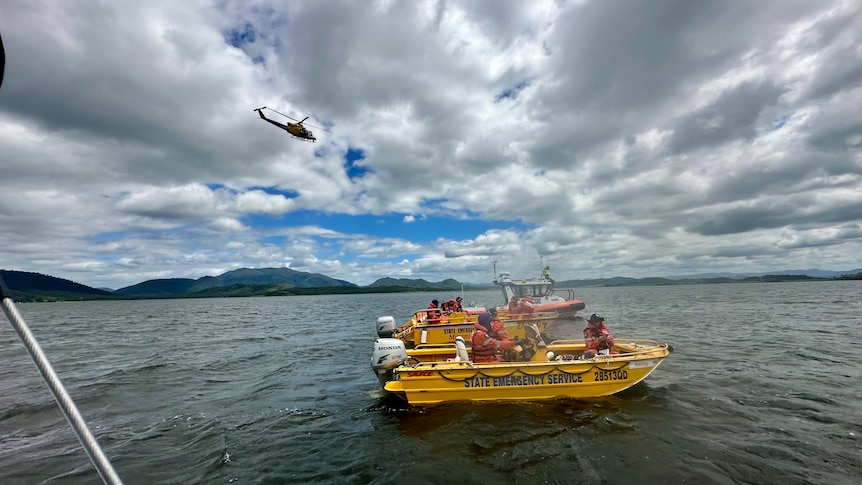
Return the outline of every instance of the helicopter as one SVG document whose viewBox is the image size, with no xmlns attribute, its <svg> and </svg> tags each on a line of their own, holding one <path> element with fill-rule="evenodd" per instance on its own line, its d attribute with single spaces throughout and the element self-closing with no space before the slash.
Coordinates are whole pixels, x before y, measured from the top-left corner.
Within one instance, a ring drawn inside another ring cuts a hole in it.
<svg viewBox="0 0 862 485">
<path fill-rule="evenodd" d="M 295 138 L 305 141 L 315 142 L 316 139 L 311 131 L 304 126 L 303 123 L 309 117 L 307 116 L 301 120 L 298 120 L 273 109 L 265 106 L 254 110 L 259 113 L 260 118 L 286 131 Z M 268 109 L 280 115 L 295 121 L 295 123 L 291 122 L 284 124 L 268 118 L 263 113 L 263 109 Z M 328 130 L 311 125 L 314 128 L 329 132 Z"/>
</svg>

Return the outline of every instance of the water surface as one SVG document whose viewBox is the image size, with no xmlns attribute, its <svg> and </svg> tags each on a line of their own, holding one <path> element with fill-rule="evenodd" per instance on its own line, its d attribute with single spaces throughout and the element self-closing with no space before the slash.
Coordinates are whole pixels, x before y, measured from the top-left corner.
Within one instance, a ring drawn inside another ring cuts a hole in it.
<svg viewBox="0 0 862 485">
<path fill-rule="evenodd" d="M 377 316 L 392 315 L 401 323 L 430 300 L 456 296 L 431 293 L 17 304 L 125 483 L 429 483 L 805 483 L 856 484 L 862 479 L 862 392 L 859 351 L 862 340 L 862 283 L 854 281 L 578 289 L 577 295 L 588 303 L 583 313 L 602 312 L 615 336 L 650 338 L 671 343 L 675 351 L 646 381 L 614 397 L 584 401 L 564 400 L 540 403 L 461 403 L 406 410 L 398 400 L 381 398 L 369 363 Z M 7 320 L 1 318 L 0 335 L 0 484 L 98 483 L 98 477 Z M 583 321 L 560 325 L 550 332 L 559 337 L 580 337 Z M 483 304 L 497 303 L 498 293 L 487 291 L 466 294 Z"/>
</svg>

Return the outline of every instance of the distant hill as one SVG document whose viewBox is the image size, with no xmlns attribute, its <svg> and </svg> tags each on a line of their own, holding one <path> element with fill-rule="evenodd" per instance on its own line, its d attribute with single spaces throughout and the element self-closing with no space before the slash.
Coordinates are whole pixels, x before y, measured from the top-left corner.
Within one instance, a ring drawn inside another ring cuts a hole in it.
<svg viewBox="0 0 862 485">
<path fill-rule="evenodd" d="M 41 274 L 8 270 L 0 270 L 12 297 L 16 302 L 108 299 L 267 296 L 368 293 L 418 292 L 425 291 L 459 291 L 462 284 L 452 278 L 435 283 L 420 279 L 381 278 L 366 287 L 314 273 L 306 273 L 284 268 L 272 268 L 252 269 L 244 268 L 213 277 L 203 277 L 198 279 L 178 278 L 150 280 L 111 292 L 106 289 L 98 289 L 60 278 Z M 573 288 L 591 286 L 647 286 L 791 281 L 862 280 L 862 268 L 848 271 L 802 270 L 796 271 L 789 270 L 755 275 L 721 273 L 660 278 L 635 278 L 619 277 L 560 281 L 556 282 L 556 288 Z M 493 286 L 464 283 L 464 287 L 489 288 Z"/>
<path fill-rule="evenodd" d="M 129 296 L 139 296 L 143 295 L 154 296 L 168 296 L 184 294 L 194 291 L 192 289 L 198 280 L 183 278 L 171 278 L 169 279 L 164 279 L 148 280 L 131 286 L 118 289 L 114 291 L 114 294 Z"/>
<path fill-rule="evenodd" d="M 842 276 L 826 278 L 795 274 L 768 274 L 760 276 L 756 276 L 732 278 L 726 277 L 673 279 L 652 277 L 639 279 L 618 277 L 599 279 L 569 280 L 555 283 L 556 288 L 571 288 L 592 286 L 597 287 L 636 286 L 652 286 L 675 285 L 735 283 L 806 281 L 841 279 L 858 279 L 855 275 L 842 274 Z"/>
<path fill-rule="evenodd" d="M 50 301 L 92 299 L 107 298 L 111 297 L 111 293 L 64 279 L 32 272 L 24 272 L 9 270 L 0 270 L 0 274 L 10 292 L 10 297 L 15 300 L 24 302 L 31 301 Z"/>
<path fill-rule="evenodd" d="M 835 271 L 815 269 L 782 270 L 770 272 L 750 273 L 707 273 L 677 276 L 669 276 L 666 278 L 675 280 L 682 279 L 708 279 L 717 278 L 740 279 L 773 275 L 802 275 L 817 278 L 836 278 L 845 275 L 862 273 L 862 268 L 843 271 Z"/>
<path fill-rule="evenodd" d="M 418 289 L 437 290 L 460 290 L 461 283 L 453 279 L 446 279 L 437 283 L 432 283 L 422 279 L 387 278 L 382 278 L 367 286 L 370 288 L 381 287 L 398 287 Z"/>
<path fill-rule="evenodd" d="M 354 287 L 358 285 L 342 280 L 334 279 L 321 274 L 301 272 L 286 268 L 261 268 L 257 269 L 244 268 L 227 272 L 216 277 L 207 276 L 197 279 L 175 278 L 150 280 L 127 287 L 116 290 L 114 294 L 139 297 L 156 297 L 183 296 L 218 288 L 239 285 L 274 285 L 306 288 L 313 287 Z"/>
</svg>

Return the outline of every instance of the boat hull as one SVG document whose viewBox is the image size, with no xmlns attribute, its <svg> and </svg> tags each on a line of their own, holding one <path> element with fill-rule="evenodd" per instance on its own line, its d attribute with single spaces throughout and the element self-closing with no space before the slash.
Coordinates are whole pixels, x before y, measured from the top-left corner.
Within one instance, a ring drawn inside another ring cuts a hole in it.
<svg viewBox="0 0 862 485">
<path fill-rule="evenodd" d="M 537 311 L 544 312 L 557 312 L 560 319 L 571 319 L 575 317 L 577 313 L 585 308 L 585 302 L 582 300 L 568 300 L 564 302 L 559 302 L 537 305 L 533 308 Z"/>
<path fill-rule="evenodd" d="M 578 360 L 484 363 L 441 361 L 402 365 L 395 369 L 394 379 L 385 384 L 384 389 L 403 398 L 411 405 L 429 405 L 455 401 L 536 401 L 563 398 L 583 399 L 611 395 L 633 386 L 644 379 L 658 367 L 669 352 L 667 345 L 653 343 L 620 345 L 621 354 L 608 356 L 600 356 L 587 360 Z"/>
</svg>

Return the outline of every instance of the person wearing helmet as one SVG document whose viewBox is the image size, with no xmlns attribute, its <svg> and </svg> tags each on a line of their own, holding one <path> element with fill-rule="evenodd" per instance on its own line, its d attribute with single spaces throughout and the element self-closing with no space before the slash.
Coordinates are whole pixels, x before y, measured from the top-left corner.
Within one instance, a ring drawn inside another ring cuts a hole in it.
<svg viewBox="0 0 862 485">
<path fill-rule="evenodd" d="M 443 312 L 447 315 L 457 311 L 456 309 L 457 307 L 457 303 L 455 299 L 450 299 L 443 303 L 442 308 Z"/>
<path fill-rule="evenodd" d="M 508 334 L 502 321 L 498 316 L 498 312 L 496 308 L 492 308 L 486 311 L 491 315 L 491 327 L 493 332 L 497 338 L 509 339 Z"/>
<path fill-rule="evenodd" d="M 463 304 L 462 306 L 463 301 L 462 297 L 458 296 L 460 297 L 456 297 L 455 302 L 456 300 L 455 312 L 463 312 Z"/>
<path fill-rule="evenodd" d="M 471 339 L 473 358 L 473 362 L 502 362 L 506 360 L 501 356 L 504 351 L 513 349 L 518 342 L 509 339 L 502 322 L 498 319 L 494 319 L 489 312 L 483 312 L 478 317 L 477 321 L 474 325 Z"/>
<path fill-rule="evenodd" d="M 614 343 L 613 337 L 610 333 L 602 316 L 598 314 L 594 313 L 588 319 L 586 328 L 584 329 L 585 347 L 585 354 L 609 355 Z"/>
<path fill-rule="evenodd" d="M 427 324 L 437 324 L 441 323 L 442 314 L 439 308 L 439 302 L 436 298 L 430 303 L 426 312 L 427 316 Z"/>
</svg>

